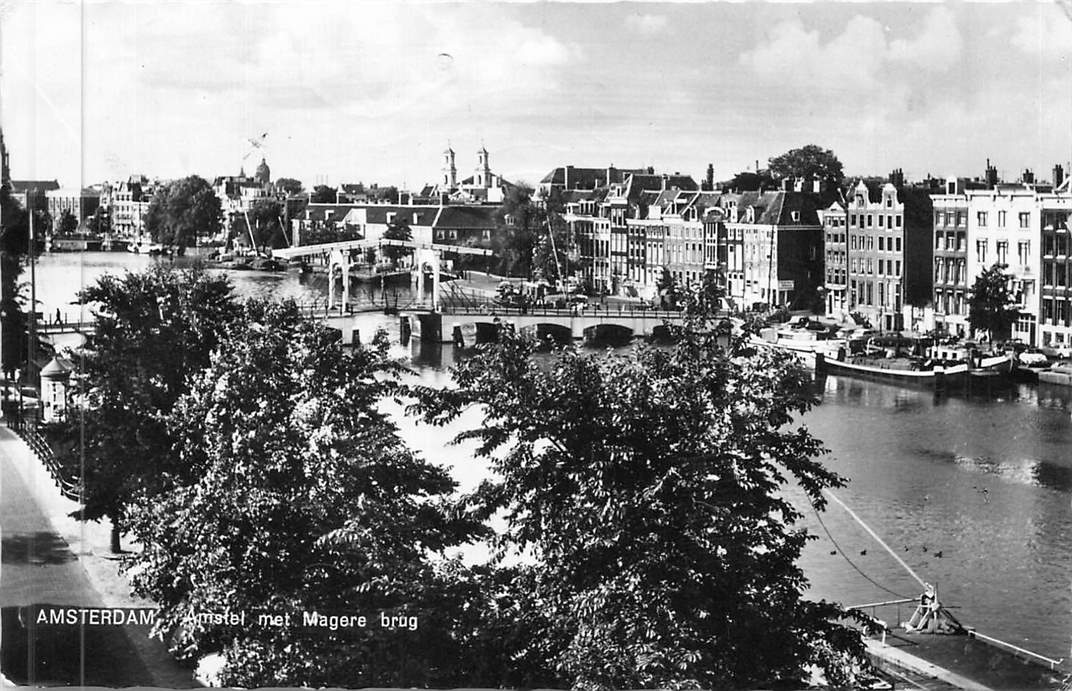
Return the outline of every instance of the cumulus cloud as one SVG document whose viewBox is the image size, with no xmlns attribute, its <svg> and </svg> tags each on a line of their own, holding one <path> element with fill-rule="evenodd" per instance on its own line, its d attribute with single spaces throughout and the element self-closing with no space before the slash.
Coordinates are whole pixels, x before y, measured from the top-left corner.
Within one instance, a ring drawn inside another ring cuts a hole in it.
<svg viewBox="0 0 1072 691">
<path fill-rule="evenodd" d="M 946 7 L 936 7 L 928 13 L 920 30 L 910 37 L 888 40 L 886 28 L 875 19 L 860 15 L 849 18 L 843 30 L 824 43 L 818 30 L 807 30 L 798 18 L 777 24 L 755 49 L 741 53 L 740 62 L 759 76 L 770 79 L 783 79 L 791 76 L 803 82 L 816 80 L 824 84 L 844 83 L 847 87 L 871 85 L 881 78 L 883 70 L 895 65 L 909 65 L 941 71 L 960 56 L 963 42 L 952 12 Z"/>
<path fill-rule="evenodd" d="M 626 29 L 634 33 L 648 36 L 657 34 L 663 31 L 667 26 L 667 17 L 663 15 L 643 14 L 631 14 L 626 16 L 624 22 Z"/>
</svg>

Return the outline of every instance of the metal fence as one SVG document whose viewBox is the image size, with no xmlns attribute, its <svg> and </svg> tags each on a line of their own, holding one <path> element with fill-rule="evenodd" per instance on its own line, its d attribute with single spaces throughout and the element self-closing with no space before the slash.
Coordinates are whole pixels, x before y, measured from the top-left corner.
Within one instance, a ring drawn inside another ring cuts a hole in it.
<svg viewBox="0 0 1072 691">
<path fill-rule="evenodd" d="M 64 497 L 76 502 L 81 502 L 82 496 L 81 487 L 79 482 L 69 477 L 57 459 L 53 450 L 47 441 L 37 430 L 33 421 L 19 415 L 5 418 L 6 425 L 15 432 L 26 444 L 46 469 Z"/>
</svg>

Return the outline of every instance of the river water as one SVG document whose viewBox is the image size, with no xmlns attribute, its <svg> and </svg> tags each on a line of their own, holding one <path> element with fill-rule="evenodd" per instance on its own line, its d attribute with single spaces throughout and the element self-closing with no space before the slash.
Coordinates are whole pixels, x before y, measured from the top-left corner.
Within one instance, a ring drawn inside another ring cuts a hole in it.
<svg viewBox="0 0 1072 691">
<path fill-rule="evenodd" d="M 1072 636 L 1072 389 L 1027 385 L 967 396 L 935 397 L 933 393 L 831 375 L 816 382 L 821 403 L 800 420 L 830 448 L 824 462 L 850 482 L 836 493 L 922 578 L 937 585 L 940 598 L 966 625 L 1054 658 L 1068 657 Z M 804 525 L 818 538 L 806 550 L 801 563 L 812 584 L 810 595 L 852 605 L 919 595 L 922 587 L 840 507 L 831 502 L 820 521 L 795 490 L 789 491 L 805 514 Z M 78 288 L 106 273 L 140 269 L 156 259 L 121 253 L 48 254 L 37 265 L 37 294 L 43 314 L 78 311 L 69 304 Z M 453 434 L 480 421 L 473 410 L 449 428 L 435 430 L 403 418 L 399 424 L 405 439 L 432 461 L 450 467 L 463 489 L 472 489 L 488 472 L 486 464 L 472 458 L 472 447 L 449 446 Z M 289 297 L 304 301 L 327 298 L 324 276 L 231 272 L 239 296 Z M 398 354 L 411 359 L 416 378 L 425 384 L 446 385 L 455 354 L 449 346 L 397 348 Z M 396 319 L 369 313 L 367 329 L 381 324 L 397 337 Z M 892 607 L 876 613 L 891 622 L 899 616 Z M 909 607 L 899 612 L 902 620 L 912 614 Z"/>
</svg>

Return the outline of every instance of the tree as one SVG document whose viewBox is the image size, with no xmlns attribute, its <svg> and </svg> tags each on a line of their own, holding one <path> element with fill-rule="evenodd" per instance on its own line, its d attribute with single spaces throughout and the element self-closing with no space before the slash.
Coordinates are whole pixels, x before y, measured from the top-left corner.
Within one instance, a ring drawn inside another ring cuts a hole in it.
<svg viewBox="0 0 1072 691">
<path fill-rule="evenodd" d="M 790 178 L 808 179 L 812 178 L 824 181 L 829 189 L 834 189 L 840 185 L 844 176 L 841 162 L 837 158 L 833 151 L 824 149 L 816 145 L 810 144 L 801 148 L 791 150 L 781 155 L 769 159 L 769 171 L 775 180 Z"/>
<path fill-rule="evenodd" d="M 252 233 L 257 248 L 264 248 L 279 249 L 287 246 L 287 242 L 282 224 L 282 218 L 283 210 L 282 205 L 277 199 L 258 199 L 251 207 L 247 213 L 235 215 L 231 222 L 230 237 L 236 239 L 249 240 L 250 234 L 247 218 L 254 228 Z"/>
<path fill-rule="evenodd" d="M 111 215 L 105 207 L 98 207 L 92 216 L 86 220 L 86 230 L 90 233 L 100 236 L 111 233 Z"/>
<path fill-rule="evenodd" d="M 3 185 L 0 189 L 0 349 L 0 365 L 5 375 L 12 376 L 15 370 L 25 370 L 28 353 L 28 316 L 25 309 L 25 297 L 20 288 L 19 277 L 22 271 L 22 259 L 29 250 L 29 214 L 11 194 L 9 188 Z M 49 227 L 40 225 L 35 221 L 35 228 Z"/>
<path fill-rule="evenodd" d="M 376 201 L 392 204 L 398 204 L 400 196 L 397 187 L 393 186 L 372 189 L 372 198 Z"/>
<path fill-rule="evenodd" d="M 178 472 L 172 452 L 173 438 L 166 425 L 166 418 L 176 401 L 188 390 L 188 377 L 207 366 L 225 325 L 238 313 L 228 280 L 221 276 L 211 276 L 199 269 L 174 270 L 162 264 L 140 273 L 128 273 L 123 276 L 105 275 L 79 293 L 81 303 L 95 305 L 96 330 L 87 336 L 81 351 L 84 404 L 80 419 L 61 423 L 45 431 L 58 449 L 59 462 L 75 477 L 84 472 L 85 504 L 80 516 L 88 521 L 108 517 L 112 523 L 112 549 L 118 553 L 127 511 L 134 495 L 157 488 L 169 474 Z"/>
<path fill-rule="evenodd" d="M 79 224 L 77 219 L 69 209 L 63 209 L 56 223 L 56 234 L 63 236 L 73 234 L 77 229 Z"/>
<path fill-rule="evenodd" d="M 775 188 L 775 182 L 768 171 L 753 172 L 749 171 L 743 171 L 738 173 L 729 181 L 723 183 L 723 186 L 740 192 L 751 191 L 758 191 L 762 189 L 769 190 Z"/>
<path fill-rule="evenodd" d="M 183 472 L 173 474 L 170 488 L 137 504 L 131 524 L 144 549 L 129 559 L 136 592 L 160 604 L 154 632 L 171 636 L 172 649 L 185 658 L 220 652 L 225 660 L 222 682 L 242 686 L 366 686 L 425 687 L 445 682 L 445 671 L 460 665 L 451 631 L 468 615 L 450 607 L 450 573 L 461 568 L 450 561 L 437 570 L 428 557 L 486 532 L 478 523 L 451 508 L 449 497 L 455 486 L 447 471 L 411 454 L 379 405 L 396 392 L 392 380 L 400 367 L 387 358 L 388 343 L 382 332 L 370 347 L 344 348 L 331 328 L 303 317 L 295 303 L 250 302 L 229 330 L 209 368 L 198 375 L 170 419 Z M 267 612 L 290 617 L 290 626 L 263 626 L 251 621 L 240 627 L 194 622 L 198 613 L 209 612 Z M 325 616 L 366 614 L 368 625 L 308 626 L 303 612 Z M 381 627 L 380 615 L 420 618 L 413 629 Z"/>
<path fill-rule="evenodd" d="M 389 225 L 383 234 L 383 239 L 391 240 L 408 241 L 412 241 L 412 232 L 408 220 L 404 218 L 396 218 Z M 399 259 L 413 252 L 409 247 L 393 246 L 387 245 L 382 248 L 383 254 L 389 258 L 393 266 L 397 266 Z"/>
<path fill-rule="evenodd" d="M 310 202 L 314 203 L 333 204 L 337 202 L 337 189 L 324 185 L 316 185 L 310 197 Z"/>
<path fill-rule="evenodd" d="M 969 322 L 973 331 L 985 331 L 990 340 L 1007 338 L 1019 315 L 1018 301 L 1010 289 L 1011 276 L 1006 271 L 1008 265 L 996 263 L 989 268 L 983 270 L 974 282 L 969 300 Z"/>
<path fill-rule="evenodd" d="M 583 354 L 572 346 L 555 353 L 547 364 L 532 361 L 537 344 L 508 330 L 454 370 L 455 388 L 423 391 L 420 407 L 429 421 L 444 423 L 474 405 L 483 410 L 483 422 L 458 438 L 476 440 L 495 473 L 473 496 L 485 515 L 500 510 L 507 525 L 498 544 L 502 550 L 530 555 L 535 563 L 520 568 L 528 588 L 516 594 L 527 626 L 539 633 L 522 642 L 512 659 L 542 661 L 557 675 L 551 682 L 584 689 L 757 687 L 777 681 L 798 682 L 807 664 L 820 664 L 833 684 L 850 685 L 854 667 L 865 665 L 859 632 L 834 621 L 850 614 L 833 604 L 802 599 L 807 583 L 796 562 L 809 536 L 797 525 L 801 516 L 782 491 L 790 477 L 818 509 L 824 508 L 823 488 L 840 486 L 844 481 L 817 461 L 823 446 L 793 419 L 815 403 L 806 371 L 789 355 L 752 347 L 746 336 L 734 337 L 728 349 L 693 295 L 687 300 L 685 326 L 673 328 L 676 344 L 669 350 L 640 346 L 628 354 Z"/>
<path fill-rule="evenodd" d="M 660 276 L 656 284 L 656 288 L 658 293 L 660 306 L 666 309 L 677 309 L 681 293 L 681 289 L 678 282 L 668 267 L 664 266 L 661 270 Z"/>
<path fill-rule="evenodd" d="M 154 242 L 177 247 L 193 247 L 199 235 L 214 235 L 220 232 L 222 211 L 220 200 L 207 181 L 195 175 L 172 182 L 155 193 L 146 212 L 145 226 Z"/>
<path fill-rule="evenodd" d="M 298 179 L 284 177 L 282 178 L 278 178 L 274 183 L 277 189 L 281 190 L 290 196 L 299 194 L 303 189 L 303 185 Z"/>
</svg>

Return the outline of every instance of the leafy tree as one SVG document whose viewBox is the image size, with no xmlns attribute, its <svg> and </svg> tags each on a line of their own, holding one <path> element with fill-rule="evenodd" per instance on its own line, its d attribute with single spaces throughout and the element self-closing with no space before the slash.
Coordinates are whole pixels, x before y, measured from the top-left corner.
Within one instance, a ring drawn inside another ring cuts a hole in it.
<svg viewBox="0 0 1072 691">
<path fill-rule="evenodd" d="M 991 340 L 1007 338 L 1019 315 L 1018 303 L 1010 288 L 1011 276 L 1005 271 L 1008 265 L 996 263 L 989 268 L 983 270 L 974 282 L 969 300 L 969 322 L 973 331 L 985 331 Z"/>
<path fill-rule="evenodd" d="M 69 209 L 64 209 L 57 220 L 56 225 L 56 234 L 63 236 L 73 234 L 77 229 L 79 224 L 77 219 Z"/>
<path fill-rule="evenodd" d="M 383 238 L 389 240 L 412 241 L 412 232 L 408 220 L 396 217 L 388 226 L 383 234 Z M 384 255 L 389 258 L 393 266 L 397 266 L 399 259 L 413 252 L 410 248 L 397 246 L 384 246 L 382 249 Z"/>
<path fill-rule="evenodd" d="M 284 177 L 282 178 L 278 178 L 274 183 L 277 189 L 284 191 L 286 194 L 291 196 L 299 194 L 303 189 L 303 185 L 298 179 Z"/>
<path fill-rule="evenodd" d="M 394 186 L 386 186 L 388 187 L 376 188 L 370 191 L 374 193 L 371 195 L 374 200 L 391 204 L 398 204 L 400 199 L 399 190 Z"/>
<path fill-rule="evenodd" d="M 776 181 L 790 177 L 797 178 L 814 178 L 826 182 L 828 187 L 832 189 L 840 185 L 844 176 L 841 162 L 831 150 L 824 149 L 816 145 L 810 144 L 798 149 L 794 149 L 775 157 L 769 159 L 769 171 Z"/>
<path fill-rule="evenodd" d="M 274 199 L 258 199 L 251 207 L 247 213 L 235 215 L 231 222 L 230 235 L 232 239 L 248 240 L 250 236 L 247 219 L 253 227 L 252 234 L 258 248 L 268 247 L 274 249 L 279 249 L 287 246 L 287 242 L 282 224 L 283 207 L 279 201 Z"/>
<path fill-rule="evenodd" d="M 723 186 L 740 192 L 751 191 L 757 191 L 761 189 L 773 189 L 776 183 L 768 170 L 756 172 L 746 171 L 739 172 L 730 180 L 723 183 Z"/>
<path fill-rule="evenodd" d="M 324 185 L 316 185 L 310 197 L 310 203 L 327 203 L 334 204 L 337 200 L 337 189 Z"/>
<path fill-rule="evenodd" d="M 660 276 L 656 284 L 656 288 L 659 296 L 660 306 L 667 309 L 676 309 L 681 295 L 681 288 L 669 268 L 664 266 L 661 270 Z"/>
<path fill-rule="evenodd" d="M 111 219 L 111 215 L 105 207 L 98 207 L 92 216 L 86 220 L 86 230 L 90 233 L 97 235 L 102 235 L 109 234 L 112 228 Z"/>
<path fill-rule="evenodd" d="M 24 369 L 28 353 L 27 327 L 28 327 L 24 296 L 20 294 L 19 277 L 22 271 L 22 259 L 29 251 L 29 214 L 11 194 L 9 188 L 0 186 L 0 349 L 0 364 L 4 373 L 10 376 L 17 369 Z"/>
<path fill-rule="evenodd" d="M 215 235 L 220 231 L 222 213 L 220 200 L 207 181 L 195 175 L 175 181 L 157 190 L 150 203 L 145 215 L 145 226 L 154 242 L 177 247 L 188 247 L 194 245 L 199 235 Z"/>
<path fill-rule="evenodd" d="M 84 468 L 85 504 L 81 516 L 90 521 L 108 517 L 112 523 L 112 549 L 118 553 L 127 511 L 135 494 L 158 488 L 168 474 L 178 472 L 172 452 L 173 438 L 165 423 L 175 402 L 188 391 L 188 377 L 208 365 L 210 353 L 217 347 L 224 327 L 238 312 L 227 280 L 195 268 L 178 271 L 162 264 L 140 273 L 128 273 L 123 276 L 105 275 L 78 293 L 82 303 L 92 305 L 97 327 L 82 346 L 85 405 L 79 420 L 61 423 L 46 431 L 57 446 L 59 460 L 75 476 Z M 80 452 L 84 450 L 84 467 Z"/>
<path fill-rule="evenodd" d="M 430 421 L 444 423 L 475 404 L 483 411 L 483 423 L 458 437 L 480 441 L 479 453 L 490 461 L 496 478 L 484 482 L 472 500 L 487 514 L 502 510 L 506 524 L 499 548 L 532 556 L 533 565 L 518 567 L 526 588 L 515 593 L 521 622 L 534 633 L 519 642 L 511 657 L 538 671 L 542 665 L 556 676 L 550 682 L 580 688 L 748 688 L 800 679 L 806 665 L 819 664 L 834 684 L 851 685 L 854 668 L 865 664 L 858 632 L 835 621 L 848 614 L 836 605 L 802 599 L 807 583 L 796 562 L 809 536 L 797 524 L 801 516 L 781 491 L 790 477 L 818 509 L 824 507 L 823 489 L 844 483 L 816 460 L 823 446 L 793 419 L 814 404 L 807 374 L 790 355 L 752 348 L 745 337 L 736 337 L 726 349 L 693 295 L 671 350 L 640 346 L 628 354 L 583 354 L 572 346 L 554 354 L 548 364 L 531 359 L 537 344 L 509 331 L 454 370 L 455 389 L 423 392 L 421 407 Z"/>
<path fill-rule="evenodd" d="M 172 635 L 172 648 L 185 658 L 219 651 L 225 657 L 224 684 L 245 686 L 426 686 L 440 682 L 460 652 L 450 632 L 469 615 L 449 604 L 466 599 L 452 592 L 450 573 L 462 568 L 449 562 L 437 570 L 428 557 L 486 532 L 470 518 L 452 510 L 448 496 L 455 486 L 447 471 L 412 455 L 379 405 L 394 393 L 398 365 L 388 359 L 386 337 L 381 333 L 370 347 L 344 348 L 330 327 L 303 318 L 294 302 L 275 304 L 251 300 L 229 330 L 209 368 L 199 375 L 170 418 L 181 468 L 165 491 L 137 504 L 132 528 L 145 549 L 129 559 L 136 591 L 160 604 L 155 632 Z M 267 612 L 289 615 L 293 625 L 230 627 L 190 621 L 204 611 Z M 366 627 L 304 628 L 303 611 L 327 615 L 364 614 L 370 619 Z M 380 614 L 419 617 L 416 630 L 381 627 Z"/>
</svg>

